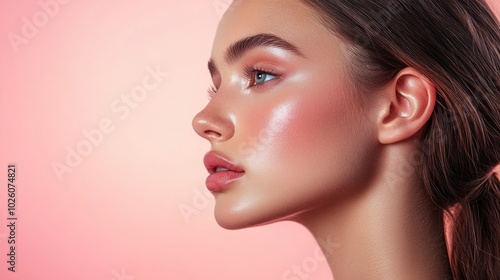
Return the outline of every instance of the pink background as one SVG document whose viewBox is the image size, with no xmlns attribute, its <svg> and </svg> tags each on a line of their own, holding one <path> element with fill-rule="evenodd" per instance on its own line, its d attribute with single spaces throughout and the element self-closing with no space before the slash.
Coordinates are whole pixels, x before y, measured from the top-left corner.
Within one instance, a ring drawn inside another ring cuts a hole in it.
<svg viewBox="0 0 500 280">
<path fill-rule="evenodd" d="M 208 142 L 197 136 L 191 128 L 191 119 L 208 101 L 205 92 L 210 83 L 206 66 L 218 20 L 231 0 L 185 1 L 146 0 L 142 1 L 71 1 L 67 0 L 15 1 L 0 0 L 0 172 L 0 279 L 101 280 L 220 279 L 331 279 L 327 263 L 316 255 L 317 245 L 305 229 L 294 223 L 280 223 L 269 226 L 235 231 L 220 229 L 213 217 L 213 200 L 203 184 L 207 174 L 201 158 L 209 148 Z M 7 271 L 7 167 L 8 163 L 17 163 L 17 198 L 16 273 Z M 53 164 L 68 165 L 67 173 L 56 175 Z M 284 277 L 294 266 L 300 267 L 303 275 Z M 169 74 L 150 81 L 151 69 Z M 103 121 L 113 128 L 95 135 Z M 95 133 L 94 143 L 89 142 L 83 132 Z M 84 154 L 78 161 L 71 153 L 78 150 Z M 499 1 L 493 0 L 496 10 L 500 11 Z M 122 98 L 133 97 L 128 106 Z M 183 215 L 180 209 L 189 210 L 190 215 Z M 151 89 L 141 93 L 144 84 Z"/>
</svg>

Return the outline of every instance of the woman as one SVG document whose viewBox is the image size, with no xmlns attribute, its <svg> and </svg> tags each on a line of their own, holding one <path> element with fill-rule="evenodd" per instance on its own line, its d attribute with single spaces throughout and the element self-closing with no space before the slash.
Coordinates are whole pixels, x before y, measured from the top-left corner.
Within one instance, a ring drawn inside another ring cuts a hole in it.
<svg viewBox="0 0 500 280">
<path fill-rule="evenodd" d="M 295 221 L 305 226 L 317 240 L 329 240 L 338 245 L 327 249 L 329 242 L 319 242 L 336 279 L 500 279 L 500 188 L 498 167 L 500 156 L 500 25 L 483 0 L 416 1 L 390 0 L 235 0 L 220 22 L 208 67 L 214 83 L 209 103 L 193 120 L 194 130 L 211 143 L 211 151 L 203 158 L 210 175 L 205 182 L 216 198 L 215 217 L 220 226 L 230 229 L 244 228 L 285 220 Z M 443 213 L 449 213 L 452 220 L 448 256 L 443 225 Z"/>
</svg>

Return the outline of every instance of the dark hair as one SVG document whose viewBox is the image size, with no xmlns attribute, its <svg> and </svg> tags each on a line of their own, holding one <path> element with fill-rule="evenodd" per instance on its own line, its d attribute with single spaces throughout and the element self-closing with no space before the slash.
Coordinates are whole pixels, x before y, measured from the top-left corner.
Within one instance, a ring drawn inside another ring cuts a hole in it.
<svg viewBox="0 0 500 280">
<path fill-rule="evenodd" d="M 401 69 L 410 66 L 418 70 L 435 84 L 437 95 L 435 110 L 422 132 L 420 143 L 423 161 L 416 166 L 430 198 L 443 211 L 456 210 L 451 213 L 453 218 L 450 263 L 454 279 L 498 279 L 500 270 L 500 181 L 491 171 L 500 161 L 500 24 L 484 0 L 326 0 L 303 0 L 317 10 L 321 20 L 333 33 L 347 41 L 353 61 L 351 72 L 356 82 L 366 93 L 389 82 Z"/>
</svg>

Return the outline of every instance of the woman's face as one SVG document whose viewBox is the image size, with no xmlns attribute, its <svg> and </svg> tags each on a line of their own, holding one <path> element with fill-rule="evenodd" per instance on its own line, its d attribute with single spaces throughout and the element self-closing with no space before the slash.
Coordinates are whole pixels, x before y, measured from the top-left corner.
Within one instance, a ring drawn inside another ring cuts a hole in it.
<svg viewBox="0 0 500 280">
<path fill-rule="evenodd" d="M 217 222 L 223 227 L 232 229 L 259 225 L 279 220 L 294 219 L 311 210 L 318 210 L 348 201 L 354 197 L 372 176 L 377 144 L 373 122 L 367 119 L 370 114 L 370 107 L 364 105 L 363 98 L 354 92 L 351 79 L 346 69 L 349 63 L 343 43 L 319 22 L 315 11 L 298 0 L 236 0 L 220 22 L 212 50 L 210 68 L 216 92 L 205 108 L 194 117 L 193 124 L 195 131 L 211 143 L 211 149 L 245 170 L 241 176 L 213 192 L 216 200 L 215 215 Z"/>
</svg>

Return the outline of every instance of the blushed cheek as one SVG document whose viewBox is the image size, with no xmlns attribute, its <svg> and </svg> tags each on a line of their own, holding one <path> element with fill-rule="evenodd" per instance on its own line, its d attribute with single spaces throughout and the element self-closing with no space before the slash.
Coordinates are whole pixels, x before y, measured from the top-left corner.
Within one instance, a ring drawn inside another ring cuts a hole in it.
<svg viewBox="0 0 500 280">
<path fill-rule="evenodd" d="M 323 160 L 323 157 L 331 157 L 333 152 L 337 150 L 343 150 L 350 149 L 351 144 L 348 139 L 355 131 L 356 119 L 355 114 L 356 108 L 344 98 L 344 93 L 339 91 L 328 91 L 323 88 L 311 89 L 317 91 L 310 95 L 296 101 L 296 105 L 290 113 L 293 116 L 287 126 L 283 131 L 284 142 L 283 149 L 284 154 L 296 154 L 299 161 L 310 160 L 309 164 Z"/>
<path fill-rule="evenodd" d="M 269 181 L 273 184 L 266 187 L 273 186 L 289 192 L 297 194 L 303 197 L 309 195 L 313 196 L 318 194 L 311 189 L 306 193 L 301 193 L 311 187 L 319 191 L 335 184 L 340 187 L 351 185 L 361 172 L 365 153 L 369 148 L 369 143 L 366 136 L 366 121 L 362 121 L 362 113 L 360 107 L 348 93 L 342 90 L 342 86 L 319 85 L 315 87 L 303 88 L 304 94 L 297 94 L 280 105 L 275 107 L 272 114 L 263 122 L 263 126 L 255 127 L 254 133 L 269 136 L 261 143 L 266 143 L 265 148 L 261 150 L 262 154 L 256 154 L 255 161 L 261 175 L 265 174 Z M 283 178 L 277 179 L 287 173 L 293 175 L 293 180 Z M 291 190 L 296 188 L 300 189 L 299 193 Z M 272 175 L 269 170 L 273 170 Z"/>
<path fill-rule="evenodd" d="M 258 106 L 247 106 L 253 110 L 243 108 L 239 109 L 241 121 L 245 121 L 244 126 L 239 126 L 236 143 L 239 143 L 239 157 L 245 163 L 246 173 L 243 181 L 224 196 L 217 197 L 216 215 L 221 221 L 235 219 L 242 220 L 240 214 L 256 223 L 278 219 L 311 207 L 328 198 L 335 197 L 339 188 L 349 187 L 354 178 L 359 177 L 356 171 L 358 164 L 354 155 L 363 153 L 359 149 L 356 134 L 360 131 L 359 122 L 355 117 L 356 110 L 342 92 L 328 91 L 323 86 L 303 88 L 295 86 L 293 93 L 280 95 L 274 99 L 270 97 Z"/>
<path fill-rule="evenodd" d="M 269 104 L 264 105 L 260 108 L 259 113 L 247 118 L 250 120 L 245 130 L 242 134 L 246 136 L 239 143 L 238 150 L 239 154 L 243 156 L 250 165 L 263 170 L 268 164 L 275 165 L 276 158 L 279 157 L 283 150 L 292 145 L 291 141 L 297 116 L 295 112 L 297 105 L 294 101 L 287 101 L 277 105 Z"/>
</svg>

